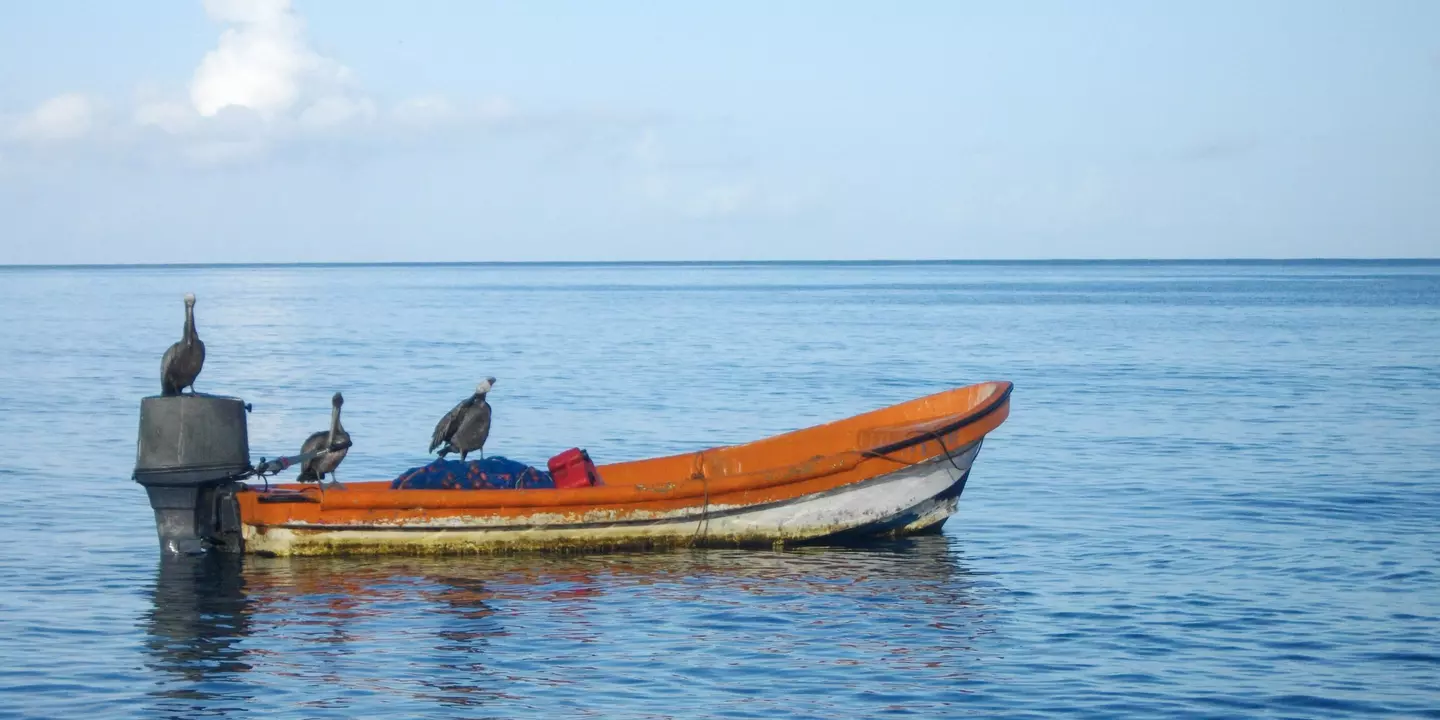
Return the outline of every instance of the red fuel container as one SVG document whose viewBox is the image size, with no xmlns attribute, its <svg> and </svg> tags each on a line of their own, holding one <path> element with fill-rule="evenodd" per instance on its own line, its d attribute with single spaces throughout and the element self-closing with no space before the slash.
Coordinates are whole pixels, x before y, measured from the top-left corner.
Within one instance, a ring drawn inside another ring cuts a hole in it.
<svg viewBox="0 0 1440 720">
<path fill-rule="evenodd" d="M 602 484 L 595 465 L 591 460 L 586 451 L 578 448 L 571 448 L 549 459 L 548 466 L 557 489 L 585 487 Z"/>
</svg>

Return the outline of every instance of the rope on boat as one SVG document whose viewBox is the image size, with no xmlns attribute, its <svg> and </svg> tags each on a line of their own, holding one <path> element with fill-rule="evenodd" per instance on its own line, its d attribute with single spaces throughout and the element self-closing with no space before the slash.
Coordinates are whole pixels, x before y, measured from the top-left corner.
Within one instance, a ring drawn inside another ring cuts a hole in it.
<svg viewBox="0 0 1440 720">
<path fill-rule="evenodd" d="M 283 456 L 274 460 L 266 460 L 263 456 L 260 463 L 239 474 L 235 479 L 239 480 L 253 475 L 262 479 L 269 490 L 268 478 L 296 465 L 301 464 L 317 456 L 346 449 L 352 446 L 352 441 L 346 440 L 315 451 L 305 452 L 292 456 Z M 323 495 L 323 484 L 321 490 Z"/>
<path fill-rule="evenodd" d="M 281 457 L 271 461 L 266 461 L 263 457 L 260 464 L 254 468 L 254 475 L 261 476 L 268 474 L 272 475 L 320 455 L 349 448 L 353 443 L 347 440 L 315 451 L 301 453 L 297 455 Z"/>
<path fill-rule="evenodd" d="M 933 431 L 917 431 L 914 436 L 919 437 L 924 437 L 935 440 L 941 447 L 946 458 L 955 469 L 963 475 L 965 471 L 958 465 L 948 447 L 943 440 L 943 436 Z M 919 462 L 911 462 L 890 456 L 890 455 L 869 450 L 858 451 L 863 457 L 867 457 L 883 459 L 898 463 L 907 467 L 911 467 L 920 464 Z M 983 437 L 977 441 L 977 447 L 984 442 Z"/>
<path fill-rule="evenodd" d="M 704 492 L 704 503 L 701 518 L 697 523 L 696 529 L 692 536 L 692 543 L 697 538 L 708 537 L 709 516 L 708 511 L 709 504 L 708 477 L 704 471 L 704 450 L 696 453 L 695 468 L 691 477 L 701 479 Z M 702 526 L 704 531 L 702 537 Z"/>
</svg>

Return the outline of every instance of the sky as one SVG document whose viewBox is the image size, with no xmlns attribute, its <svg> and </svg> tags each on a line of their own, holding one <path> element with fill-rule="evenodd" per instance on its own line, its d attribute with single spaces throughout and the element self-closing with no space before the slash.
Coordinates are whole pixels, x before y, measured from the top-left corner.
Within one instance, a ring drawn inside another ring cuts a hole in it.
<svg viewBox="0 0 1440 720">
<path fill-rule="evenodd" d="M 1440 2 L 1285 0 L 1026 2 L 917 1 L 908 3 L 734 0 L 708 3 L 298 0 L 52 1 L 0 4 L 0 264 L 452 261 L 1440 257 Z"/>
</svg>

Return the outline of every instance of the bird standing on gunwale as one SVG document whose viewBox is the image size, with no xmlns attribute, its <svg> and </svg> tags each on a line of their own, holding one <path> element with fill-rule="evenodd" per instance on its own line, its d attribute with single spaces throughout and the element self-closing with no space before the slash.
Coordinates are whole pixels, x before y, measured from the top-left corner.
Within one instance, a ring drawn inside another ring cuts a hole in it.
<svg viewBox="0 0 1440 720">
<path fill-rule="evenodd" d="M 193 384 L 201 371 L 205 356 L 205 345 L 199 338 L 195 328 L 194 313 L 195 296 L 188 292 L 184 297 L 186 316 L 182 339 L 169 347 L 162 357 L 161 377 L 162 383 L 162 395 L 167 396 L 179 395 L 184 388 L 189 387 L 193 396 Z"/>
<path fill-rule="evenodd" d="M 340 392 L 333 394 L 330 430 L 313 432 L 302 444 L 301 453 L 306 453 L 320 451 L 339 443 L 350 441 L 350 436 L 341 425 L 340 416 L 343 398 Z M 335 476 L 335 470 L 348 453 L 348 447 L 337 451 L 328 451 L 317 455 L 303 462 L 296 482 L 312 482 L 321 483 L 327 473 L 331 476 L 333 485 L 343 487 Z"/>
<path fill-rule="evenodd" d="M 491 423 L 491 407 L 485 398 L 497 379 L 493 377 L 488 377 L 476 387 L 472 395 L 459 403 L 440 420 L 433 433 L 429 451 L 434 451 L 440 446 L 439 458 L 444 458 L 447 453 L 459 451 L 462 463 L 470 451 L 480 451 L 483 460 L 483 447 L 489 434 Z"/>
</svg>

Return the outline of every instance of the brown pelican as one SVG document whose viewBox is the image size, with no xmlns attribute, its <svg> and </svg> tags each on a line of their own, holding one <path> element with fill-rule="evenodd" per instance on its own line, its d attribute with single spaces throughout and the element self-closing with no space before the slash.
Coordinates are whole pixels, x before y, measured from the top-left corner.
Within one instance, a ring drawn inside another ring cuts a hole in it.
<svg viewBox="0 0 1440 720">
<path fill-rule="evenodd" d="M 351 439 L 341 425 L 340 416 L 343 399 L 341 393 L 337 392 L 332 397 L 331 423 L 329 430 L 314 432 L 302 444 L 301 453 L 320 451 Z M 303 462 L 297 481 L 321 483 L 327 473 L 331 476 L 333 485 L 343 487 L 335 477 L 335 470 L 348 453 L 348 448 L 335 451 L 330 451 L 319 454 Z"/>
<path fill-rule="evenodd" d="M 457 405 L 440 420 L 434 431 L 429 452 L 444 444 L 439 453 L 440 458 L 451 452 L 460 452 L 462 463 L 470 451 L 480 451 L 483 460 L 483 446 L 488 436 L 491 424 L 491 407 L 486 400 L 486 396 L 497 380 L 493 377 L 488 377 L 478 385 L 474 393 Z"/>
<path fill-rule="evenodd" d="M 184 388 L 189 387 L 193 396 L 193 384 L 203 366 L 205 355 L 205 346 L 196 333 L 193 310 L 195 302 L 195 295 L 187 293 L 184 297 L 186 317 L 182 339 L 169 347 L 162 357 L 162 395 L 169 396 L 178 395 Z"/>
</svg>

